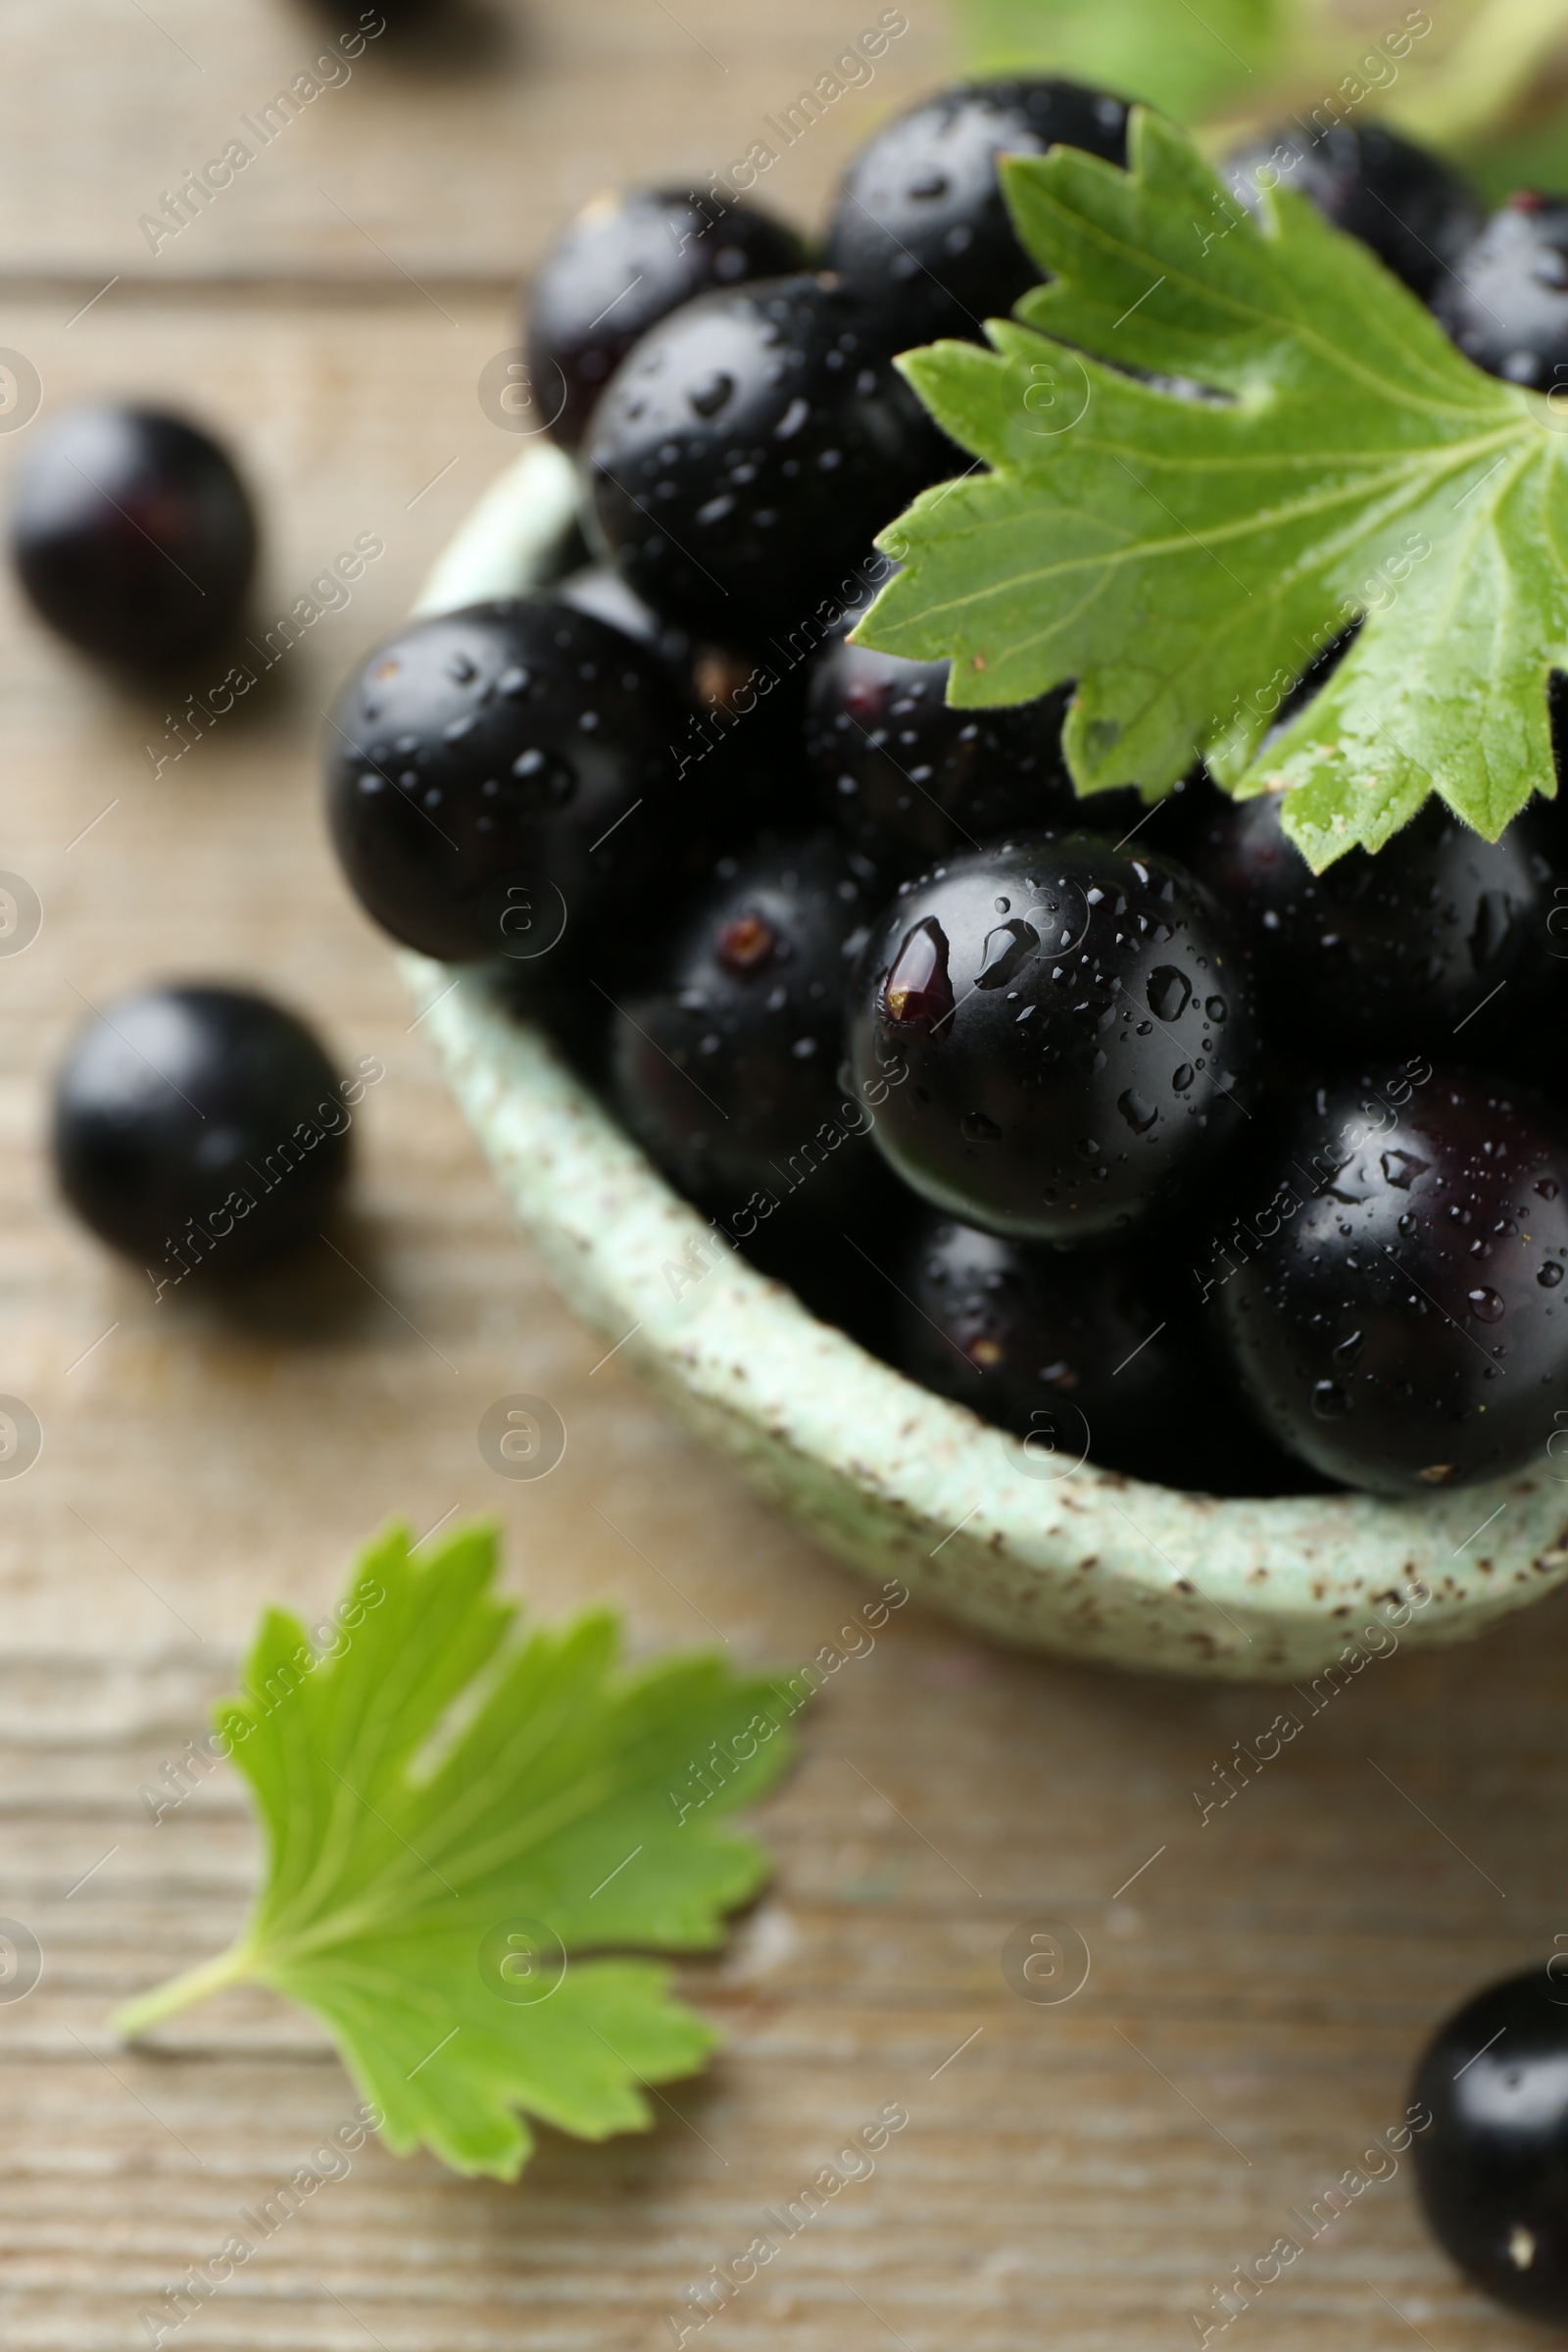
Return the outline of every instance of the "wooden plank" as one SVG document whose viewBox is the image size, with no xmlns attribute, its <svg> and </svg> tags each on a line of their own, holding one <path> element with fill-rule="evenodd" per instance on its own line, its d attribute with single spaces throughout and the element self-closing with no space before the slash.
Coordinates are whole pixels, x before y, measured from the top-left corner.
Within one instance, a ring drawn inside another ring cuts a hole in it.
<svg viewBox="0 0 1568 2352">
<path fill-rule="evenodd" d="M 191 2343 L 340 2347 L 362 2322 L 388 2347 L 655 2343 L 687 2283 L 760 2233 L 779 2238 L 776 2264 L 712 2326 L 713 2338 L 816 2347 L 881 2341 L 858 2295 L 920 2352 L 964 2333 L 985 2348 L 1058 2340 L 1117 2348 L 1174 2339 L 1233 2262 L 1262 2251 L 1402 2110 L 1405 2059 L 1431 2015 L 1477 1978 L 1526 1956 L 1551 1931 L 1555 1876 L 1539 1862 L 1563 1799 L 1557 1669 L 1520 1627 L 1474 1656 L 1385 1666 L 1225 1817 L 1200 1829 L 1187 1788 L 1232 1737 L 1255 1731 L 1256 1696 L 1124 1683 L 995 1657 L 929 1625 L 898 1621 L 824 1702 L 800 1772 L 767 1814 L 780 1879 L 725 1961 L 687 1971 L 688 1987 L 727 2028 L 731 2048 L 710 2081 L 673 2092 L 655 2135 L 589 2152 L 550 2138 L 519 2191 L 465 2184 L 368 2149 L 264 2240 L 242 2276 L 180 2332 Z M 172 1648 L 138 1671 L 76 1649 L 11 1659 L 0 1679 L 0 1779 L 16 1807 L 0 1825 L 6 1901 L 42 1940 L 49 1970 L 36 1994 L 0 2015 L 10 2129 L 0 2227 L 8 2344 L 122 2344 L 167 2279 L 223 2243 L 354 2110 L 343 2078 L 306 2020 L 259 1995 L 233 1995 L 181 2023 L 159 2057 L 103 2049 L 102 2009 L 125 1984 L 218 1942 L 238 1920 L 251 1862 L 241 1808 L 217 1777 L 155 1828 L 134 1801 L 215 1679 L 199 1650 Z M 1446 2347 L 1527 2343 L 1446 2281 L 1396 2182 L 1368 2191 L 1253 2318 L 1260 2341 L 1396 2342 L 1369 2279 Z M 1046 1908 L 1075 1920 L 1094 1952 L 1090 1984 L 1059 2010 L 1020 2003 L 1000 1980 L 996 1945 L 1016 1915 Z M 773 2221 L 888 2101 L 909 2114 L 875 2168 L 786 2237 Z M 1369 1803 L 1365 1745 L 1506 1889 L 1507 1903 L 1393 1797 Z M 1474 1788 L 1451 1764 L 1483 1733 L 1494 1750 L 1492 1785 Z M 1165 1848 L 1119 1903 L 1111 1879 Z M 801 1642 L 834 1621 L 806 1608 L 792 1628 Z M 74 1730 L 105 1725 L 83 1756 Z"/>
<path fill-rule="evenodd" d="M 760 140 L 780 155 L 758 188 L 774 209 L 808 220 L 817 217 L 846 156 L 873 120 L 943 78 L 946 43 L 941 12 L 931 6 L 904 11 L 910 26 L 789 147 L 763 124 L 831 72 L 848 39 L 879 19 L 881 0 L 848 12 L 834 0 L 682 0 L 674 12 L 652 0 L 579 0 L 574 7 L 495 0 L 441 11 L 418 38 L 389 32 L 317 74 L 310 68 L 361 15 L 353 4 L 317 16 L 268 0 L 227 0 L 220 17 L 200 0 L 162 0 L 151 13 L 115 0 L 73 0 L 65 12 L 5 0 L 0 26 L 14 92 L 0 167 L 0 250 L 8 263 L 102 282 L 116 271 L 163 284 L 172 277 L 310 271 L 391 277 L 400 266 L 421 279 L 483 275 L 511 284 L 589 194 L 626 179 L 695 178 L 701 185 Z M 138 222 L 234 138 L 253 155 L 169 242 L 152 239 Z M 261 112 L 303 72 L 324 86 L 270 121 Z"/>
</svg>

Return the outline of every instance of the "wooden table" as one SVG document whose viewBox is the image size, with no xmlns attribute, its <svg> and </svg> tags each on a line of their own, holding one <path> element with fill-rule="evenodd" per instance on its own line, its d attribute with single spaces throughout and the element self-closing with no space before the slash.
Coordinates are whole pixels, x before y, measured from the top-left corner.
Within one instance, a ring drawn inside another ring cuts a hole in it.
<svg viewBox="0 0 1568 2352">
<path fill-rule="evenodd" d="M 344 670 L 398 618 L 456 519 L 515 448 L 479 410 L 480 368 L 513 339 L 513 281 L 583 197 L 617 176 L 707 175 L 825 67 L 858 22 L 823 0 L 471 0 L 424 41 L 383 35 L 181 235 L 152 252 L 137 220 L 340 29 L 280 0 L 65 0 L 52 10 L 6 0 L 7 135 L 0 161 L 6 343 L 38 368 L 48 411 L 85 393 L 146 394 L 214 421 L 241 455 L 267 519 L 263 615 L 280 612 L 361 530 L 386 541 L 347 610 L 321 618 L 246 707 L 155 775 L 166 708 L 125 699 L 45 637 L 0 580 L 0 860 L 40 894 L 42 935 L 0 968 L 0 1385 L 40 1416 L 42 1459 L 0 1494 L 0 1909 L 39 1937 L 43 1982 L 0 2013 L 0 2338 L 11 2352 L 100 2352 L 150 2340 L 138 2315 L 291 2174 L 354 2107 L 345 2076 L 311 2021 L 264 1995 L 229 1994 L 130 2054 L 107 2035 L 110 2004 L 229 1938 L 257 1865 L 245 1804 L 223 1771 L 155 1828 L 137 1789 L 201 1728 L 264 1598 L 325 1604 L 356 1543 L 387 1516 L 499 1515 L 514 1590 L 545 1613 L 611 1597 L 639 1647 L 724 1638 L 738 1660 L 799 1658 L 843 1625 L 860 1592 L 647 1400 L 553 1300 L 444 1096 L 379 940 L 346 899 L 324 847 L 315 794 L 319 711 Z M 909 1613 L 834 1681 L 807 1724 L 800 1769 L 761 1816 L 778 1876 L 722 1959 L 683 1973 L 728 2040 L 710 2076 L 663 2098 L 656 2132 L 594 2150 L 550 2135 L 518 2187 L 473 2184 L 369 2146 L 169 2342 L 207 2347 L 629 2352 L 676 2341 L 667 2314 L 892 2102 L 909 2122 L 701 2335 L 704 2345 L 922 2352 L 1175 2352 L 1236 2264 L 1253 2261 L 1402 2114 L 1414 2053 L 1447 2005 L 1565 1933 L 1562 1602 L 1467 1651 L 1373 1668 L 1227 1809 L 1200 1816 L 1218 1760 L 1272 1721 L 1275 1694 L 1141 1682 L 1012 1658 Z M 217 974 L 275 990 L 321 1023 L 339 1059 L 378 1054 L 389 1075 L 365 1102 L 352 1266 L 321 1253 L 225 1318 L 111 1263 L 55 1202 L 43 1142 L 48 1072 L 86 1007 L 152 976 Z M 1360 2197 L 1223 2338 L 1264 2352 L 1477 2352 L 1539 2342 L 1458 2285 L 1415 2217 L 1407 2165 Z M 844 98 L 767 178 L 769 200 L 808 214 L 874 113 L 941 76 L 944 28 L 924 4 L 867 90 Z M 552 1397 L 572 1435 L 559 1473 L 524 1487 L 494 1478 L 474 1443 L 484 1406 L 519 1388 Z M 1042 1912 L 1073 1922 L 1093 1958 L 1088 1984 L 1058 2006 L 1019 1999 L 998 1958 L 1014 1924 Z"/>
</svg>

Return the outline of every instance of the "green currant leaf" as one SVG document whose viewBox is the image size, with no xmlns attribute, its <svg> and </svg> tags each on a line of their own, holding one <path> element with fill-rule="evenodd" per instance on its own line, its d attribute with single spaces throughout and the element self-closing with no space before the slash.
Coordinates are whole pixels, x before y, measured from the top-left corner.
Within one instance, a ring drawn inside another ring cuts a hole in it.
<svg viewBox="0 0 1568 2352">
<path fill-rule="evenodd" d="M 719 1659 L 689 1655 L 619 1669 L 615 1620 L 601 1611 L 516 1640 L 514 1607 L 494 1596 L 495 1534 L 471 1526 L 424 1556 L 395 1528 L 363 1553 L 322 1649 L 289 1614 L 267 1612 L 235 1696 L 214 1718 L 253 1789 L 268 1843 L 267 1877 L 233 1950 L 126 2006 L 115 2023 L 128 2036 L 226 1984 L 263 1983 L 321 2017 L 394 2151 L 426 2145 L 457 2171 L 515 2178 L 533 2143 L 520 2110 L 589 2140 L 651 2124 L 643 2086 L 696 2072 L 715 2043 L 712 2029 L 670 1995 L 667 1967 L 627 1956 L 578 1960 L 579 1953 L 708 1950 L 722 1941 L 724 1914 L 754 1894 L 768 1873 L 764 1854 L 720 1818 L 760 1793 L 784 1763 L 798 1695 L 773 1679 L 737 1679 Z"/>
<path fill-rule="evenodd" d="M 1053 281 L 1023 298 L 1017 321 L 989 324 L 994 350 L 943 342 L 900 363 L 945 429 L 987 468 L 924 493 L 878 544 L 905 564 L 856 633 L 859 640 L 917 659 L 953 658 L 950 700 L 966 707 L 1020 702 L 1076 679 L 1063 748 L 1080 792 L 1132 783 L 1157 800 L 1202 756 L 1237 795 L 1288 789 L 1285 825 L 1318 870 L 1355 845 L 1376 849 L 1434 793 L 1489 839 L 1537 792 L 1555 793 L 1546 687 L 1552 667 L 1568 665 L 1568 413 L 1475 368 L 1383 266 L 1291 192 L 1274 191 L 1256 219 L 1236 204 L 1180 129 L 1135 114 L 1130 172 L 1067 148 L 1002 167 L 1019 234 Z M 1316 654 L 1358 618 L 1365 625 L 1325 688 L 1265 745 L 1283 698 Z"/>
</svg>

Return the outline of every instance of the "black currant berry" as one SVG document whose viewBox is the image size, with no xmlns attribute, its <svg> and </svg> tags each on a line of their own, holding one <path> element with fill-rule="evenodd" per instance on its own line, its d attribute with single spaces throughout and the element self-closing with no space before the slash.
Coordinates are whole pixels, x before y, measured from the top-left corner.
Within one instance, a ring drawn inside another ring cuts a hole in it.
<svg viewBox="0 0 1568 2352">
<path fill-rule="evenodd" d="M 327 805 L 332 837 L 347 877 L 368 912 L 396 938 L 431 956 L 463 962 L 500 956 L 527 962 L 564 945 L 566 959 L 631 919 L 673 868 L 680 831 L 670 788 L 670 749 L 682 719 L 661 661 L 608 623 L 545 599 L 524 598 L 416 620 L 368 657 L 342 696 L 327 738 Z"/>
<path fill-rule="evenodd" d="M 700 292 L 792 272 L 805 265 L 803 244 L 794 231 L 748 204 L 673 188 L 601 194 L 577 217 L 542 263 L 529 291 L 526 348 L 531 395 L 558 443 L 571 451 L 579 447 L 598 398 L 622 358 L 651 326 Z"/>
<path fill-rule="evenodd" d="M 757 1191 L 782 1205 L 795 1197 L 818 1213 L 852 1188 L 853 1173 L 864 1159 L 869 1114 L 840 1084 L 845 979 L 864 933 L 867 908 L 862 890 L 835 842 L 823 836 L 757 850 L 743 861 L 723 859 L 714 886 L 680 925 L 664 956 L 660 982 L 623 1000 L 612 1036 L 613 1088 L 626 1124 L 681 1188 L 723 1211 L 742 1210 Z"/>
<path fill-rule="evenodd" d="M 814 804 L 805 776 L 800 749 L 803 698 L 798 674 L 782 673 L 777 659 L 694 643 L 685 629 L 661 621 L 608 563 L 582 567 L 551 586 L 551 596 L 618 629 L 657 655 L 684 710 L 680 730 L 670 746 L 681 817 L 680 876 L 699 884 L 721 853 L 744 848 L 761 832 L 809 828 L 817 821 Z"/>
<path fill-rule="evenodd" d="M 830 280 L 804 275 L 700 297 L 652 329 L 627 358 L 596 412 L 585 449 L 598 523 L 623 575 L 641 598 L 666 618 L 719 643 L 801 640 L 848 568 L 919 488 L 961 464 L 889 362 L 866 307 Z"/>
<path fill-rule="evenodd" d="M 906 348 L 944 335 L 981 340 L 984 319 L 1006 316 L 1042 273 L 1018 241 L 999 183 L 996 161 L 1001 154 L 1041 154 L 1055 143 L 1088 150 L 1118 166 L 1126 163 L 1128 106 L 1119 99 L 1061 79 L 997 81 L 948 89 L 888 123 L 860 151 L 848 170 L 829 226 L 828 264 L 857 295 L 885 307 L 894 325 L 894 348 Z"/>
<path fill-rule="evenodd" d="M 1559 1971 L 1560 1952 L 1541 1970 L 1493 1985 L 1469 2001 L 1441 2028 L 1421 2061 L 1412 2086 L 1413 2156 L 1422 2205 L 1435 2235 L 1457 2266 L 1496 2300 L 1539 2321 L 1568 2323 L 1568 1984 Z"/>
<path fill-rule="evenodd" d="M 693 653 L 687 632 L 666 625 L 631 589 L 612 565 L 602 562 L 583 564 L 550 584 L 549 597 L 605 623 L 657 654 L 669 670 L 672 684 L 683 694 L 689 691 Z"/>
<path fill-rule="evenodd" d="M 209 1262 L 219 1275 L 318 1232 L 347 1175 L 352 1107 L 365 1094 L 365 1076 L 339 1077 L 309 1028 L 283 1008 L 251 993 L 209 985 L 159 988 L 121 999 L 81 1029 L 67 1053 L 54 1090 L 53 1148 L 59 1180 L 67 1200 L 92 1231 L 112 1248 L 143 1262 L 160 1281 L 177 1282 Z"/>
<path fill-rule="evenodd" d="M 1071 1254 L 1034 1249 L 927 1214 L 896 1272 L 903 1302 L 896 1334 L 896 1362 L 912 1378 L 1017 1435 L 1067 1469 L 1079 1458 L 1136 1471 L 1142 1461 L 1155 1477 L 1172 1467 L 1188 1422 L 1191 1374 L 1186 1352 L 1137 1268 L 1119 1253 L 1095 1251 Z"/>
<path fill-rule="evenodd" d="M 854 980 L 851 1024 L 854 1075 L 862 1092 L 881 1078 L 892 1085 L 874 1132 L 891 1163 L 923 1198 L 950 1214 L 1015 1239 L 1080 1243 L 1121 1231 L 1174 1199 L 1230 1145 L 1244 1119 L 1234 1092 L 1256 1054 L 1250 992 L 1216 908 L 1181 867 L 1160 858 L 1125 855 L 1095 835 L 1030 838 L 956 858 L 901 892 L 874 928 Z"/>
<path fill-rule="evenodd" d="M 1285 187 L 1305 196 L 1332 224 L 1367 245 L 1396 276 L 1424 299 L 1446 281 L 1483 218 L 1478 197 L 1464 176 L 1451 166 L 1378 123 L 1361 130 L 1337 122 L 1309 135 L 1295 123 L 1275 130 L 1232 155 L 1222 172 L 1239 201 L 1255 209 L 1259 188 Z"/>
<path fill-rule="evenodd" d="M 1568 382 L 1568 199 L 1519 192 L 1487 224 L 1433 296 L 1433 310 L 1460 350 L 1483 369 L 1513 383 L 1547 392 Z"/>
<path fill-rule="evenodd" d="M 661 621 L 608 563 L 584 566 L 551 585 L 550 596 L 617 628 L 658 656 L 686 713 L 671 750 L 684 840 L 680 871 L 694 882 L 703 878 L 720 853 L 745 847 L 761 832 L 810 828 L 818 819 L 799 750 L 804 707 L 803 672 L 789 669 L 774 657 L 709 645 L 695 646 L 685 629 Z"/>
<path fill-rule="evenodd" d="M 206 433 L 174 416 L 139 409 L 105 406 L 71 410 L 37 430 L 18 467 L 11 514 L 12 551 L 22 582 L 38 612 L 60 634 L 93 657 L 141 668 L 162 666 L 218 642 L 236 621 L 253 572 L 258 538 L 249 500 L 228 457 Z"/>
<path fill-rule="evenodd" d="M 1538 822 L 1527 812 L 1490 844 L 1435 800 L 1374 856 L 1355 848 L 1316 876 L 1283 829 L 1281 796 L 1272 793 L 1242 804 L 1211 802 L 1187 850 L 1192 867 L 1229 913 L 1249 956 L 1270 1029 L 1311 1050 L 1319 1065 L 1342 1064 L 1368 1047 L 1407 1055 L 1421 1050 L 1465 1060 L 1514 1026 L 1556 981 L 1560 969 L 1551 953 L 1552 873 Z"/>
<path fill-rule="evenodd" d="M 1296 1494 L 1322 1483 L 1256 1429 L 1188 1298 L 1175 1299 L 1159 1266 L 1144 1255 L 1099 1250 L 1069 1252 L 1023 1246 L 919 1210 L 901 1253 L 889 1248 L 887 1219 L 858 1254 L 890 1269 L 883 1278 L 893 1311 L 869 1343 L 910 1377 L 1023 1439 L 1028 1470 L 1044 1477 L 1071 1475 L 1082 1462 L 1192 1492 L 1228 1495 Z"/>
<path fill-rule="evenodd" d="M 771 656 L 751 657 L 709 646 L 699 650 L 688 674 L 693 713 L 676 757 L 679 788 L 703 813 L 715 853 L 744 853 L 759 836 L 804 836 L 819 828 L 820 811 L 802 751 L 805 668 L 788 670 Z M 851 852 L 851 865 L 871 888 L 871 905 L 881 897 L 872 868 Z"/>
<path fill-rule="evenodd" d="M 966 710 L 947 704 L 948 662 L 919 662 L 852 644 L 841 634 L 813 658 L 809 670 L 806 744 L 821 807 L 849 844 L 894 881 L 908 877 L 942 857 L 971 849 L 1008 833 L 1051 825 L 1135 823 L 1142 812 L 1136 794 L 1098 796 L 1088 804 L 1078 803 L 1061 756 L 1060 740 L 1070 690 L 1063 688 L 1021 707 Z"/>
<path fill-rule="evenodd" d="M 739 1250 L 752 1265 L 784 1286 L 816 1320 L 835 1326 L 884 1361 L 892 1358 L 891 1331 L 903 1306 L 886 1269 L 896 1266 L 901 1240 L 922 1208 L 868 1145 L 855 1146 L 853 1171 L 818 1191 L 815 1210 L 809 1183 L 788 1195 L 775 1182 L 770 1196 L 779 1205 L 770 1209 L 767 1195 L 758 1193 L 755 1208 L 738 1218 L 726 1211 L 728 1227 L 740 1229 Z M 765 1209 L 751 1232 L 752 1214 Z M 852 1100 L 841 1092 L 835 1108 Z"/>
<path fill-rule="evenodd" d="M 1237 1210 L 1194 1250 L 1194 1272 L 1212 1297 L 1244 1388 L 1280 1441 L 1329 1479 L 1385 1493 L 1421 1493 L 1502 1476 L 1544 1458 L 1568 1396 L 1568 1138 L 1529 1097 L 1419 1062 L 1391 1082 L 1347 1082 L 1303 1096 L 1281 1111 L 1276 1131 L 1238 1181 Z"/>
</svg>

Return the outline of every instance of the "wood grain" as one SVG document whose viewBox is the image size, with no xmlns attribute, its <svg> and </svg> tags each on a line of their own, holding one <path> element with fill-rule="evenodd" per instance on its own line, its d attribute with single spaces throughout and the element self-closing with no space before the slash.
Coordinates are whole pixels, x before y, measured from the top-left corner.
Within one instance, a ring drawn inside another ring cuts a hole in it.
<svg viewBox="0 0 1568 2352">
<path fill-rule="evenodd" d="M 291 274 L 395 277 L 399 267 L 431 281 L 484 275 L 511 286 L 589 194 L 628 177 L 705 181 L 765 134 L 762 122 L 815 83 L 861 25 L 876 24 L 882 1 L 797 0 L 785 11 L 764 0 L 595 0 L 572 8 L 557 0 L 455 0 L 422 28 L 395 27 L 313 79 L 331 81 L 264 146 L 242 121 L 272 130 L 258 112 L 361 22 L 360 0 L 316 9 L 282 0 L 161 0 L 147 13 L 122 0 L 74 0 L 51 12 L 5 0 L 0 23 L 14 91 L 0 172 L 0 249 L 10 265 L 103 280 L 117 270 L 162 285 L 172 277 Z M 847 153 L 874 120 L 939 79 L 946 43 L 938 10 L 909 9 L 909 29 L 768 172 L 758 192 L 777 210 L 807 216 L 818 210 Z M 232 136 L 252 147 L 255 160 L 175 237 L 153 251 L 139 221 Z"/>
<path fill-rule="evenodd" d="M 45 1974 L 28 1999 L 0 2004 L 0 2335 L 10 2352 L 108 2352 L 150 2340 L 138 2315 L 254 2213 L 354 2109 L 347 2079 L 309 2020 L 260 1995 L 227 1995 L 133 2054 L 107 2039 L 110 2004 L 227 1938 L 242 1912 L 256 1855 L 236 1783 L 220 1772 L 155 1827 L 137 1790 L 196 1736 L 263 1599 L 324 1603 L 354 1544 L 385 1517 L 493 1511 L 506 1526 L 512 1587 L 547 1613 L 601 1595 L 624 1606 L 635 1645 L 724 1640 L 740 1660 L 799 1658 L 834 1637 L 863 1595 L 638 1394 L 554 1302 L 438 1085 L 384 951 L 334 879 L 315 809 L 316 744 L 336 679 L 402 612 L 453 522 L 512 450 L 478 411 L 476 372 L 511 337 L 511 272 L 599 177 L 694 166 L 830 53 L 849 22 L 818 0 L 789 11 L 680 0 L 680 17 L 729 69 L 712 66 L 655 0 L 511 10 L 482 69 L 368 66 L 168 268 L 126 271 L 125 212 L 279 72 L 316 22 L 276 5 L 6 9 L 13 101 L 0 185 L 11 290 L 3 339 L 33 357 L 51 405 L 105 387 L 172 398 L 219 424 L 244 458 L 269 520 L 265 619 L 361 529 L 386 540 L 347 610 L 320 621 L 250 706 L 154 776 L 167 705 L 126 701 L 44 638 L 0 585 L 0 862 L 40 892 L 42 936 L 0 968 L 0 1383 L 38 1411 L 46 1444 L 30 1475 L 0 1486 L 0 1910 L 38 1936 Z M 1413 2056 L 1446 2006 L 1564 1933 L 1561 1602 L 1464 1652 L 1373 1665 L 1227 1808 L 1200 1819 L 1216 1762 L 1272 1721 L 1282 1694 L 1182 1688 L 1017 1661 L 906 1611 L 833 1680 L 804 1731 L 801 1766 L 762 1816 L 778 1878 L 724 1957 L 683 1972 L 729 2040 L 711 2075 L 663 2098 L 655 2132 L 593 2151 L 550 2135 L 518 2188 L 467 2183 L 368 2147 L 167 2342 L 294 2352 L 636 2352 L 677 2340 L 668 2318 L 690 2284 L 771 2230 L 778 2254 L 690 2343 L 796 2351 L 1146 2352 L 1197 2342 L 1192 2317 L 1402 2113 Z M 388 1076 L 366 1100 L 348 1264 L 322 1250 L 224 1319 L 109 1263 L 54 1203 L 42 1145 L 48 1070 L 85 1006 L 154 974 L 252 980 L 308 1008 L 343 1061 L 379 1054 Z M 1364 2194 L 1223 2337 L 1250 2352 L 1499 2352 L 1537 2342 L 1456 2283 L 1414 2214 L 1407 2168 Z M 533 1487 L 496 1481 L 474 1443 L 484 1406 L 517 1388 L 551 1396 L 571 1432 L 561 1469 Z M 1039 1913 L 1073 1922 L 1092 1954 L 1088 1984 L 1059 2007 L 1018 1998 L 999 1963 L 1009 1931 Z M 863 2178 L 787 2238 L 769 2221 L 889 2102 L 909 2116 Z M 787 200 L 816 199 L 859 124 L 846 112 L 795 165 Z M 922 11 L 888 75 L 865 109 L 934 72 L 941 27 Z M 423 284 L 360 252 L 318 208 L 319 181 Z M 125 282 L 69 326 L 81 301 L 118 270 Z"/>
</svg>

